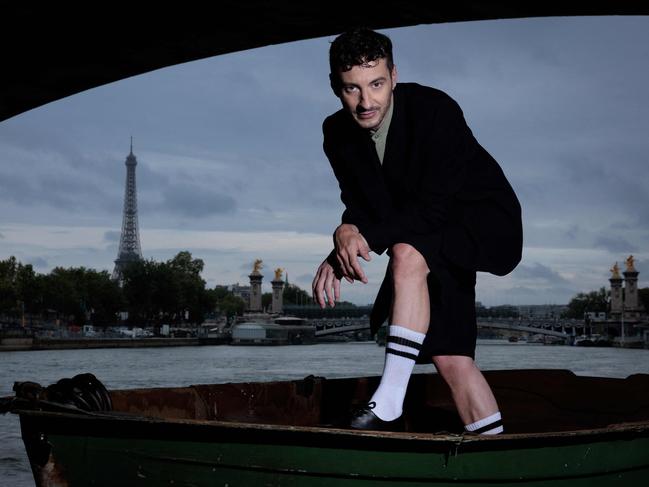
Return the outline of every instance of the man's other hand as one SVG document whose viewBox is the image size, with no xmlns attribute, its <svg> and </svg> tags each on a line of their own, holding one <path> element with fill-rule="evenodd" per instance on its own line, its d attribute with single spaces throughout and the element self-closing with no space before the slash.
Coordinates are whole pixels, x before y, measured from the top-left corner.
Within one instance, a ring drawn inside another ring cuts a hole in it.
<svg viewBox="0 0 649 487">
<path fill-rule="evenodd" d="M 341 224 L 337 228 L 334 234 L 334 240 L 336 252 L 336 256 L 341 267 L 342 272 L 345 277 L 362 281 L 364 283 L 368 282 L 363 270 L 358 260 L 358 256 L 362 257 L 365 261 L 370 261 L 371 257 L 369 254 L 370 249 L 366 240 L 355 225 L 351 224 Z"/>
<path fill-rule="evenodd" d="M 321 308 L 325 308 L 327 301 L 332 309 L 335 305 L 335 301 L 340 300 L 340 288 L 341 276 L 337 275 L 332 265 L 325 259 L 319 267 L 312 284 L 313 300 L 320 305 Z"/>
</svg>

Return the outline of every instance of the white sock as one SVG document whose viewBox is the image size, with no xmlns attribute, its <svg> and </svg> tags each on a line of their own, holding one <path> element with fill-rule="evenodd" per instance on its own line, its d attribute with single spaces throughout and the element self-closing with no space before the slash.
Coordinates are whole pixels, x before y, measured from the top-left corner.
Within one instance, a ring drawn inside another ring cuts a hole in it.
<svg viewBox="0 0 649 487">
<path fill-rule="evenodd" d="M 502 423 L 501 412 L 497 412 L 487 417 L 465 426 L 466 431 L 472 432 L 476 434 L 487 435 L 498 434 L 504 431 Z"/>
<path fill-rule="evenodd" d="M 401 416 L 403 404 L 409 379 L 425 337 L 425 333 L 420 333 L 401 326 L 391 325 L 389 329 L 386 344 L 386 353 L 383 374 L 379 386 L 370 400 L 376 404 L 372 412 L 381 419 L 385 421 L 391 421 Z"/>
</svg>

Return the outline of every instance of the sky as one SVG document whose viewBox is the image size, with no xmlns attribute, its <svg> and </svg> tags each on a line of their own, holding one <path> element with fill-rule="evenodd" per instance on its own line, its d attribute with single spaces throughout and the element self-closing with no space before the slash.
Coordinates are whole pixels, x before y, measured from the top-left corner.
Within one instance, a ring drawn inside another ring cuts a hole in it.
<svg viewBox="0 0 649 487">
<path fill-rule="evenodd" d="M 132 135 L 136 157 L 140 235 L 143 257 L 163 261 L 186 249 L 205 262 L 203 276 L 208 285 L 246 283 L 255 258 L 263 259 L 264 292 L 269 292 L 274 269 L 283 267 L 290 281 L 309 291 L 315 270 L 332 248 L 332 235 L 342 212 L 338 186 L 322 148 L 321 120 L 341 107 L 329 87 L 327 55 L 333 36 L 229 54 L 174 66 L 112 83 L 45 105 L 0 123 L 0 260 L 13 256 L 44 274 L 58 266 L 112 270 L 119 245 L 126 170 L 124 165 Z M 459 103 L 477 140 L 500 164 L 518 196 L 523 210 L 524 247 L 522 263 L 505 278 L 479 272 L 475 297 L 485 305 L 565 304 L 577 293 L 608 287 L 609 269 L 634 254 L 640 287 L 646 287 L 649 269 L 649 17 L 637 17 L 577 17 L 465 22 L 382 30 L 392 39 L 399 80 L 423 83 L 445 91 Z M 387 257 L 372 254 L 372 261 L 364 264 L 369 283 L 342 284 L 342 298 L 362 305 L 373 302 L 387 264 Z"/>
</svg>

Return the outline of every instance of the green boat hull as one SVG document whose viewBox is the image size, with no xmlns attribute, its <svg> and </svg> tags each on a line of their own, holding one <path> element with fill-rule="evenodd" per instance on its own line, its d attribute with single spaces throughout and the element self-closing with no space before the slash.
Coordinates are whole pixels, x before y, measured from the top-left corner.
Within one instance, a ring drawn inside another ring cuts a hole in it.
<svg viewBox="0 0 649 487">
<path fill-rule="evenodd" d="M 50 447 L 47 463 L 34 471 L 40 485 L 99 486 L 131 485 L 146 486 L 174 485 L 193 486 L 352 486 L 386 485 L 492 486 L 518 484 L 533 486 L 646 486 L 649 475 L 649 429 L 645 426 L 620 430 L 535 436 L 503 435 L 495 438 L 469 437 L 458 435 L 416 435 L 404 433 L 358 433 L 345 430 L 251 425 L 234 428 L 225 425 L 185 422 L 171 424 L 154 420 L 104 419 L 57 414 L 35 412 L 23 415 L 23 437 L 28 438 L 44 437 Z M 51 483 L 52 478 L 66 479 L 64 484 Z"/>
<path fill-rule="evenodd" d="M 126 485 L 156 486 L 167 485 L 190 486 L 350 486 L 422 486 L 434 484 L 440 486 L 497 486 L 515 484 L 530 486 L 646 486 L 649 475 L 646 454 L 649 449 L 649 440 L 629 442 L 625 440 L 559 447 L 531 448 L 500 452 L 450 452 L 444 453 L 410 451 L 402 452 L 278 445 L 181 443 L 144 440 L 129 441 L 127 445 L 114 439 L 57 437 L 52 439 L 59 462 L 69 473 L 69 485 L 88 485 L 105 486 Z"/>
</svg>

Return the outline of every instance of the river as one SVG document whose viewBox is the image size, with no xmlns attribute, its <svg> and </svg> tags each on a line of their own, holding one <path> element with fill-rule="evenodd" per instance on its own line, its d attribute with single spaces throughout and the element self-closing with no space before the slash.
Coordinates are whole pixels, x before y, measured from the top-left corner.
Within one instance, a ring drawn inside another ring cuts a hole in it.
<svg viewBox="0 0 649 487">
<path fill-rule="evenodd" d="M 12 396 L 13 381 L 33 381 L 45 386 L 64 378 L 87 372 L 93 373 L 110 389 L 175 386 L 208 383 L 300 379 L 311 374 L 332 378 L 339 377 L 381 375 L 385 350 L 372 342 L 349 342 L 294 346 L 259 347 L 223 346 L 124 349 L 103 349 L 6 352 L 0 353 L 0 396 Z M 529 368 L 569 369 L 579 375 L 615 377 L 624 377 L 636 373 L 649 373 L 649 350 L 534 345 L 496 340 L 479 340 L 476 355 L 476 362 L 482 370 Z M 0 486 L 22 487 L 33 486 L 34 482 L 21 438 L 17 415 L 0 416 Z M 433 365 L 417 365 L 414 373 L 433 372 Z"/>
</svg>

